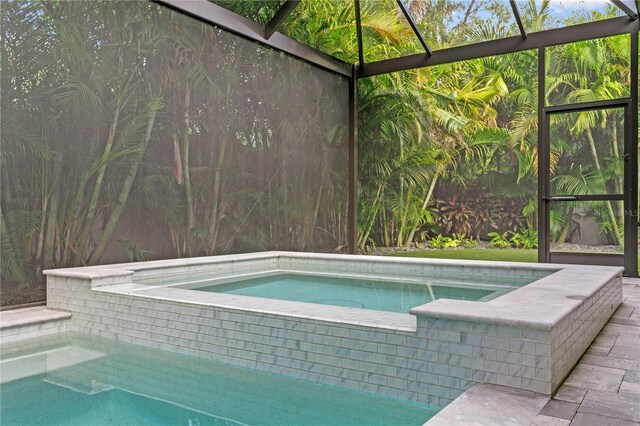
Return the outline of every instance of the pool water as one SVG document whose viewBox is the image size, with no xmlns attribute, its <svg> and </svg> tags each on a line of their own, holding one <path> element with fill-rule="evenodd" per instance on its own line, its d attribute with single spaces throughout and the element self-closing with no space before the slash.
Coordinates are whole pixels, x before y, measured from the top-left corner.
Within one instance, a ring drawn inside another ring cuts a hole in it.
<svg viewBox="0 0 640 426">
<path fill-rule="evenodd" d="M 109 341 L 76 337 L 24 348 L 4 348 L 0 365 L 0 417 L 4 426 L 15 425 L 183 425 L 187 426 L 230 425 L 421 425 L 434 415 L 439 408 L 338 387 L 330 386 L 206 360 Z"/>
<path fill-rule="evenodd" d="M 384 281 L 296 274 L 279 274 L 263 277 L 246 279 L 229 283 L 198 287 L 193 290 L 294 301 L 367 309 L 406 313 L 412 308 L 441 298 L 469 300 L 487 300 L 505 292 L 505 287 L 486 285 L 473 287 L 463 284 L 453 285 L 445 281 L 437 284 L 415 284 Z"/>
</svg>

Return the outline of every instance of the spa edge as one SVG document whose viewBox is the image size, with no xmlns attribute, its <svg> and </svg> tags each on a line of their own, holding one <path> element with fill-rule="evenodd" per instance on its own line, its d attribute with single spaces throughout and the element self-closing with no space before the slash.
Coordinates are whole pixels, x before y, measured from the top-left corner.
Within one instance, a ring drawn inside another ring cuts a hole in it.
<svg viewBox="0 0 640 426">
<path fill-rule="evenodd" d="M 475 384 L 480 383 L 514 391 L 551 396 L 622 301 L 621 268 L 610 267 L 392 258 L 365 256 L 278 252 L 259 253 L 47 270 L 47 307 L 71 312 L 67 331 L 102 337 L 301 378 L 435 405 L 444 406 Z M 210 273 L 214 276 L 239 275 L 275 270 L 286 272 L 324 273 L 328 271 L 346 276 L 429 277 L 445 273 L 463 276 L 518 276 L 523 274 L 541 276 L 538 280 L 487 302 L 440 299 L 412 309 L 406 314 L 203 292 L 168 286 L 151 286 L 135 283 L 150 277 Z"/>
</svg>

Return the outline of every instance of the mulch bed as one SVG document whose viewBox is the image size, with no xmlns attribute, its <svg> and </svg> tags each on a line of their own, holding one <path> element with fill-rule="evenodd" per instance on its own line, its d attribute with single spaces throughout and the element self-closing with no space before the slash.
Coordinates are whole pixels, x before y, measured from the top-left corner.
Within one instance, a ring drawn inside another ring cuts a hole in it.
<svg viewBox="0 0 640 426">
<path fill-rule="evenodd" d="M 44 302 L 46 299 L 46 286 L 44 285 L 33 287 L 29 287 L 21 286 L 15 283 L 3 281 L 0 287 L 0 307 L 19 305 L 38 302 Z"/>
</svg>

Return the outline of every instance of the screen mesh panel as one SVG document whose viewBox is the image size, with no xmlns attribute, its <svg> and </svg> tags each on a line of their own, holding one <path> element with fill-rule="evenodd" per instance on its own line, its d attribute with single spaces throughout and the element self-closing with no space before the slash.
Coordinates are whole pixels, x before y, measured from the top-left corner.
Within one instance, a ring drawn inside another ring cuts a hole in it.
<svg viewBox="0 0 640 426">
<path fill-rule="evenodd" d="M 149 2 L 80 1 L 52 3 L 2 2 L 2 305 L 44 300 L 43 269 L 91 264 L 278 249 L 308 251 L 340 250 L 346 243 L 348 82 L 331 73 Z"/>
</svg>

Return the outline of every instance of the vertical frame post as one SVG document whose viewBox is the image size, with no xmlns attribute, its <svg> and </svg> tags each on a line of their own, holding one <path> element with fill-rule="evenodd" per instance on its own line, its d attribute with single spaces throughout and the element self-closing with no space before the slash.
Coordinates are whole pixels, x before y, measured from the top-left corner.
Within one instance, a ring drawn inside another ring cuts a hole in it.
<svg viewBox="0 0 640 426">
<path fill-rule="evenodd" d="M 538 50 L 538 263 L 550 263 L 550 257 L 549 210 L 548 206 L 549 188 L 549 174 L 550 148 L 550 136 L 549 127 L 546 122 L 548 118 L 545 112 L 546 72 L 546 67 L 545 48 L 541 46 Z"/>
<path fill-rule="evenodd" d="M 349 82 L 349 118 L 348 122 L 349 128 L 348 132 L 349 136 L 348 147 L 348 195 L 347 232 L 348 252 L 352 254 L 356 253 L 358 244 L 357 237 L 357 216 L 358 190 L 357 181 L 358 161 L 357 138 L 357 70 L 355 66 L 352 67 L 352 76 Z"/>
<path fill-rule="evenodd" d="M 358 51 L 358 57 L 359 65 L 362 69 L 364 66 L 364 56 L 362 36 L 362 29 L 361 18 L 360 5 L 359 0 L 354 0 L 354 8 L 356 27 L 356 31 Z M 351 78 L 356 78 L 355 76 Z"/>
<path fill-rule="evenodd" d="M 625 165 L 624 234 L 625 274 L 631 277 L 638 277 L 638 161 L 638 31 L 630 34 L 631 39 L 630 48 L 630 93 L 631 103 L 626 120 L 629 136 L 625 138 Z"/>
</svg>

